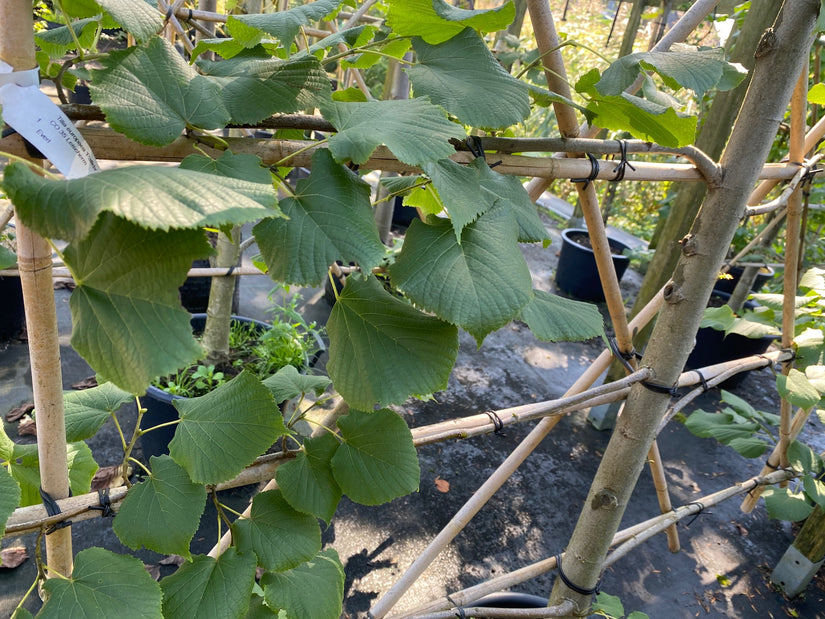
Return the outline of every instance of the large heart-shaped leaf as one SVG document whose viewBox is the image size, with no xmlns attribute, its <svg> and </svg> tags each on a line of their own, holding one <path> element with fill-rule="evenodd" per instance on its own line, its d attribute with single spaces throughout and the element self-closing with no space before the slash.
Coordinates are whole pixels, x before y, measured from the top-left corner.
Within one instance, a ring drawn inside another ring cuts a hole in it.
<svg viewBox="0 0 825 619">
<path fill-rule="evenodd" d="M 462 231 L 466 225 L 474 221 L 495 202 L 496 197 L 484 191 L 480 185 L 477 165 L 463 166 L 449 159 L 444 159 L 437 162 L 425 164 L 422 168 L 430 178 L 438 193 L 439 200 L 447 210 L 455 232 L 456 238 L 460 243 Z"/>
<path fill-rule="evenodd" d="M 256 562 L 253 554 L 238 554 L 236 550 L 230 547 L 217 558 L 201 555 L 194 557 L 191 563 L 184 564 L 173 574 L 161 580 L 160 585 L 163 592 L 163 618 L 168 619 L 199 617 L 244 617 L 249 604 L 251 594 L 255 579 Z"/>
<path fill-rule="evenodd" d="M 379 264 L 384 255 L 385 249 L 379 238 L 369 199 L 370 187 L 346 167 L 336 163 L 325 148 L 313 154 L 312 172 L 309 177 L 298 181 L 294 197 L 284 198 L 279 205 L 288 219 L 267 219 L 256 225 L 253 231 L 262 255 L 269 268 L 270 276 L 277 281 L 307 285 L 318 285 L 326 278 L 329 265 L 338 260 L 345 262 L 357 262 L 366 272 Z"/>
<path fill-rule="evenodd" d="M 309 514 L 301 513 L 292 508 L 282 496 L 280 490 L 271 490 L 257 494 L 253 500 L 250 517 L 237 519 L 232 527 L 234 539 L 239 552 L 254 552 L 258 558 L 258 564 L 268 570 L 279 571 L 291 569 L 312 558 L 321 549 L 321 534 L 316 518 Z"/>
<path fill-rule="evenodd" d="M 140 483 L 133 486 L 123 501 L 113 524 L 113 529 L 122 543 L 136 551 L 143 547 L 162 554 L 177 554 L 190 559 L 189 545 L 200 523 L 206 500 L 205 486 L 192 482 L 184 469 L 167 455 L 150 458 L 151 475 Z"/>
<path fill-rule="evenodd" d="M 105 383 L 91 389 L 65 393 L 63 398 L 66 429 L 66 441 L 73 442 L 87 439 L 92 437 L 109 417 L 113 415 L 123 404 L 134 400 L 133 396 L 109 383 Z"/>
<path fill-rule="evenodd" d="M 9 517 L 20 504 L 21 495 L 21 491 L 18 484 L 5 467 L 0 466 L 0 529 L 5 529 L 5 525 Z"/>
<path fill-rule="evenodd" d="M 565 298 L 539 290 L 533 290 L 533 298 L 524 308 L 521 313 L 521 317 L 538 339 L 545 341 L 573 341 L 584 340 L 604 335 L 604 323 L 603 318 L 596 305 Z"/>
<path fill-rule="evenodd" d="M 199 66 L 209 78 L 220 87 L 222 101 L 235 123 L 253 124 L 275 113 L 288 113 L 317 106 L 320 101 L 329 99 L 331 88 L 329 79 L 316 57 L 309 56 L 285 61 L 271 58 L 252 58 L 236 56 L 230 60 L 224 60 L 219 62 L 199 61 Z"/>
<path fill-rule="evenodd" d="M 322 115 L 333 124 L 339 133 L 329 137 L 329 146 L 336 160 L 341 162 L 349 160 L 356 164 L 364 164 L 380 144 L 385 144 L 399 160 L 412 166 L 447 158 L 455 152 L 448 140 L 452 138 L 462 139 L 466 136 L 460 126 L 449 121 L 441 108 L 434 105 L 426 98 L 365 102 L 335 102 L 324 104 L 321 108 Z"/>
<path fill-rule="evenodd" d="M 114 613 L 121 619 L 142 619 L 161 616 L 161 588 L 151 577 L 140 560 L 130 556 L 119 555 L 105 549 L 93 547 L 79 552 L 74 559 L 74 567 L 70 578 L 53 578 L 45 580 L 43 587 L 48 596 L 38 616 L 44 619 L 110 619 Z"/>
<path fill-rule="evenodd" d="M 267 605 L 273 609 L 284 609 L 289 617 L 303 617 L 317 619 L 337 619 L 341 615 L 344 590 L 344 570 L 337 553 L 334 549 L 325 549 L 317 554 L 312 560 L 286 572 L 275 573 L 269 572 L 265 573 L 261 580 Z"/>
<path fill-rule="evenodd" d="M 325 434 L 315 438 L 309 438 L 304 441 L 303 449 L 294 459 L 283 464 L 276 470 L 276 479 L 284 497 L 294 509 L 304 513 L 308 513 L 320 518 L 329 523 L 342 496 L 341 490 L 333 476 L 331 460 L 340 442 L 331 434 Z"/>
<path fill-rule="evenodd" d="M 819 403 L 821 396 L 819 392 L 809 381 L 805 374 L 796 369 L 791 369 L 787 376 L 781 374 L 776 376 L 777 391 L 779 392 L 780 396 L 795 406 L 801 407 L 806 410 Z"/>
<path fill-rule="evenodd" d="M 488 10 L 469 10 L 453 7 L 443 0 L 389 0 L 389 8 L 386 21 L 398 36 L 417 36 L 432 44 L 441 43 L 460 33 L 466 26 L 485 32 L 491 32 L 505 29 L 515 19 L 515 8 L 513 2 L 506 2 L 502 6 Z"/>
<path fill-rule="evenodd" d="M 405 421 L 396 413 L 386 408 L 370 413 L 352 409 L 349 414 L 340 418 L 337 423 L 344 441 L 337 449 L 332 459 L 333 473 L 338 484 L 346 495 L 354 501 L 366 505 L 378 505 L 418 490 L 420 474 L 417 453 L 414 446 L 411 433 Z"/>
<path fill-rule="evenodd" d="M 71 27 L 74 32 L 75 38 L 67 25 L 51 29 L 35 32 L 35 41 L 40 49 L 47 53 L 50 58 L 58 59 L 69 51 L 77 48 L 76 39 L 84 49 L 88 49 L 94 42 L 99 22 L 97 18 L 86 18 L 72 23 Z"/>
<path fill-rule="evenodd" d="M 227 28 L 230 36 L 250 47 L 256 44 L 260 40 L 260 36 L 255 37 L 252 31 L 259 31 L 277 37 L 288 50 L 301 27 L 315 21 L 322 20 L 338 8 L 342 0 L 317 0 L 285 11 L 278 11 L 266 13 L 230 16 L 227 22 Z"/>
<path fill-rule="evenodd" d="M 222 103 L 219 86 L 204 76 L 200 76 L 163 37 L 153 37 L 146 46 L 113 51 L 100 62 L 104 68 L 92 71 L 90 89 L 93 100 L 100 106 L 112 128 L 141 143 L 157 146 L 169 144 L 176 139 L 187 125 L 205 129 L 219 129 L 229 123 L 230 115 Z"/>
<path fill-rule="evenodd" d="M 170 456 L 186 470 L 193 481 L 208 484 L 216 484 L 235 477 L 241 470 L 269 448 L 277 438 L 287 433 L 280 411 L 270 391 L 251 373 L 244 371 L 232 380 L 206 395 L 197 398 L 173 400 L 181 419 L 169 448 Z"/>
<path fill-rule="evenodd" d="M 451 223 L 441 221 L 431 224 L 414 221 L 408 230 L 402 250 L 390 272 L 394 283 L 419 306 L 470 332 L 480 344 L 488 333 L 502 326 L 517 316 L 533 297 L 531 276 L 516 241 L 518 228 L 511 214 L 507 209 L 495 206 L 463 230 L 460 243 L 456 240 Z"/>
<path fill-rule="evenodd" d="M 45 237 L 76 241 L 86 236 L 102 212 L 109 212 L 147 228 L 163 230 L 239 224 L 262 217 L 275 215 L 276 195 L 272 184 L 247 181 L 178 168 L 136 166 L 113 169 L 70 180 L 50 180 L 36 175 L 26 165 L 10 164 L 5 170 L 3 186 L 14 203 L 21 221 Z"/>
<path fill-rule="evenodd" d="M 810 515 L 814 508 L 808 501 L 802 492 L 794 492 L 789 488 L 781 488 L 771 487 L 764 490 L 763 495 L 769 518 L 797 522 L 804 520 Z"/>
<path fill-rule="evenodd" d="M 417 55 L 417 63 L 406 68 L 413 86 L 416 96 L 427 96 L 435 103 L 442 106 L 464 123 L 476 127 L 505 127 L 521 122 L 530 114 L 530 103 L 527 85 L 511 76 L 494 57 L 484 42 L 475 31 L 469 28 L 447 41 L 437 45 L 431 45 L 420 39 L 413 39 L 413 48 Z"/>
<path fill-rule="evenodd" d="M 162 29 L 164 24 L 163 15 L 154 7 L 143 0 L 96 0 L 121 26 L 124 30 L 133 35 L 138 42 L 143 42 L 148 40 Z"/>
<path fill-rule="evenodd" d="M 145 230 L 113 216 L 104 215 L 87 238 L 65 248 L 64 257 L 78 284 L 70 299 L 73 321 L 72 345 L 97 372 L 123 390 L 141 395 L 154 377 L 165 375 L 197 359 L 203 353 L 192 336 L 188 313 L 180 305 L 177 289 L 183 282 L 193 259 L 207 255 L 210 250 L 203 233 L 195 230 L 164 233 Z"/>
<path fill-rule="evenodd" d="M 666 83 L 675 90 L 683 87 L 693 90 L 699 98 L 712 88 L 717 87 L 721 90 L 728 90 L 739 84 L 747 74 L 747 70 L 740 65 L 728 63 L 725 59 L 724 50 L 720 48 L 699 50 L 695 48 L 684 47 L 664 52 L 651 51 L 635 53 L 624 56 L 613 62 L 603 73 L 596 87 L 602 95 L 618 95 L 628 88 L 635 80 L 640 72 L 652 69 L 665 79 Z"/>
<path fill-rule="evenodd" d="M 331 313 L 327 325 L 330 341 L 328 371 L 338 392 L 354 407 L 371 409 L 375 403 L 381 404 L 400 403 L 412 395 L 423 396 L 445 388 L 458 351 L 458 333 L 455 327 L 436 318 L 425 314 L 387 293 L 373 276 L 363 280 L 350 277 Z"/>
<path fill-rule="evenodd" d="M 184 158 L 179 165 L 181 169 L 227 177 L 259 184 L 263 186 L 272 186 L 272 176 L 270 170 L 262 165 L 260 157 L 247 153 L 236 154 L 226 149 L 217 159 L 201 154 L 193 154 Z"/>
</svg>

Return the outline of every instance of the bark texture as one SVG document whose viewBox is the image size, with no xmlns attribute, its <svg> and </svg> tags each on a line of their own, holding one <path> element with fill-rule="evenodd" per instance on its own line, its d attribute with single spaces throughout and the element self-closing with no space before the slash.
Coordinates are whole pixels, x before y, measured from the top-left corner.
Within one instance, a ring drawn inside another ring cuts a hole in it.
<svg viewBox="0 0 825 619">
<path fill-rule="evenodd" d="M 769 44 L 757 60 L 750 86 L 727 147 L 722 156 L 723 181 L 720 187 L 711 189 L 689 234 L 682 239 L 681 256 L 671 279 L 665 287 L 665 303 L 653 332 L 642 363 L 654 370 L 657 384 L 674 385 L 688 355 L 718 270 L 745 208 L 747 199 L 769 150 L 809 51 L 820 4 L 819 0 L 792 0 L 785 3 L 778 18 Z M 566 553 L 563 569 L 569 581 L 583 589 L 593 588 L 597 583 L 610 542 L 618 527 L 669 399 L 668 395 L 637 385 L 632 388 L 623 414 L 620 418 L 595 477 Z M 590 607 L 590 596 L 576 593 L 557 578 L 549 602 L 554 605 L 568 599 L 574 601 L 582 614 Z"/>
</svg>

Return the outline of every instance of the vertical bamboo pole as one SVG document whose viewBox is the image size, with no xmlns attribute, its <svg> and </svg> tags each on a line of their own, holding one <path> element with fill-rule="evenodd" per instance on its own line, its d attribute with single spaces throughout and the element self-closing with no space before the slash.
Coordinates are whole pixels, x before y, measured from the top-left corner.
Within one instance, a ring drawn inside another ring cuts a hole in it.
<svg viewBox="0 0 825 619">
<path fill-rule="evenodd" d="M 630 355 L 633 350 L 632 336 L 627 324 L 627 318 L 606 232 L 605 223 L 601 215 L 593 182 L 576 183 L 579 198 L 590 239 L 618 347 L 621 352 Z M 566 79 L 566 69 L 559 49 L 560 41 L 557 35 L 548 0 L 528 0 L 527 4 L 539 52 L 542 58 L 549 90 L 570 99 L 572 95 Z M 662 512 L 671 511 L 670 501 L 658 447 L 654 441 L 649 454 L 654 483 Z M 578 137 L 580 129 L 574 110 L 569 105 L 553 103 L 561 135 L 568 138 Z M 669 549 L 674 552 L 679 550 L 678 531 L 675 525 L 668 529 Z M 567 156 L 579 156 L 569 152 Z"/>
<path fill-rule="evenodd" d="M 37 439 L 42 490 L 56 499 L 68 498 L 69 490 L 60 355 L 52 274 L 52 250 L 47 241 L 23 225 L 17 220 L 18 262 L 23 291 L 31 366 L 33 394 L 38 426 Z M 0 0 L 0 57 L 16 70 L 28 70 L 36 66 L 31 3 L 27 0 Z M 68 576 L 72 569 L 72 551 L 71 528 L 67 527 L 55 531 L 46 536 L 47 563 L 50 570 Z"/>
<path fill-rule="evenodd" d="M 795 301 L 798 279 L 798 259 L 800 248 L 800 233 L 803 197 L 801 185 L 791 195 L 788 202 L 786 232 L 782 334 L 782 346 L 785 350 L 791 347 L 795 336 Z M 789 161 L 802 164 L 805 156 L 805 139 L 809 63 L 805 61 L 791 101 L 791 128 L 789 150 Z M 791 403 L 782 398 L 780 408 L 779 453 L 781 467 L 788 467 L 787 448 L 790 443 Z M 793 366 L 793 360 L 783 363 L 782 374 L 787 376 Z"/>
</svg>

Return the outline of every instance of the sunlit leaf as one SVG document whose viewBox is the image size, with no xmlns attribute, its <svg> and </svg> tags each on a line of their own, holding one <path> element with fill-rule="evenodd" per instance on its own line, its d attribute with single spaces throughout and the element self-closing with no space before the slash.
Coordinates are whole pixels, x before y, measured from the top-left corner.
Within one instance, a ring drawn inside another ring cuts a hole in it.
<svg viewBox="0 0 825 619">
<path fill-rule="evenodd" d="M 808 517 L 813 510 L 813 506 L 808 503 L 803 493 L 794 493 L 788 488 L 776 488 L 772 487 L 766 489 L 763 494 L 768 515 L 771 519 L 786 520 L 796 522 L 801 521 Z"/>
<path fill-rule="evenodd" d="M 255 44 L 254 38 L 250 38 L 248 30 L 252 28 L 278 38 L 285 48 L 289 48 L 301 27 L 322 19 L 333 12 L 340 5 L 342 0 L 316 0 L 316 1 L 295 7 L 290 10 L 230 16 L 227 22 L 227 29 L 230 35 L 238 40 Z"/>
<path fill-rule="evenodd" d="M 466 26 L 485 32 L 492 32 L 505 29 L 515 18 L 515 8 L 513 2 L 507 2 L 496 8 L 489 10 L 469 10 L 453 7 L 443 0 L 389 0 L 389 9 L 387 15 L 387 23 L 398 36 L 417 36 L 432 44 L 441 43 L 460 33 Z"/>
<path fill-rule="evenodd" d="M 793 405 L 798 406 L 804 409 L 808 409 L 817 404 L 821 398 L 820 394 L 817 390 L 808 380 L 804 373 L 794 368 L 790 370 L 789 376 L 777 375 L 776 380 L 777 389 L 781 397 L 785 399 Z"/>
</svg>

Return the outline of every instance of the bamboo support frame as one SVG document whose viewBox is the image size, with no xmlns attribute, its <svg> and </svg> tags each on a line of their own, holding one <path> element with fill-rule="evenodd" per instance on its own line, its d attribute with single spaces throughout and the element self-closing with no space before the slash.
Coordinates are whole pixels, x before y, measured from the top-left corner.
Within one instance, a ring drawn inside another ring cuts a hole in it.
<svg viewBox="0 0 825 619">
<path fill-rule="evenodd" d="M 55 499 L 62 499 L 69 496 L 69 485 L 60 357 L 56 310 L 51 273 L 51 248 L 47 241 L 26 227 L 18 224 L 17 229 L 18 262 L 23 292 L 31 367 L 33 398 L 38 420 L 37 442 L 42 490 Z M 29 70 L 36 65 L 31 4 L 25 0 L 1 0 L 0 13 L 0 57 L 16 70 Z M 49 577 L 57 573 L 66 576 L 71 574 L 73 564 L 71 527 L 63 527 L 46 536 L 46 553 Z"/>
</svg>

